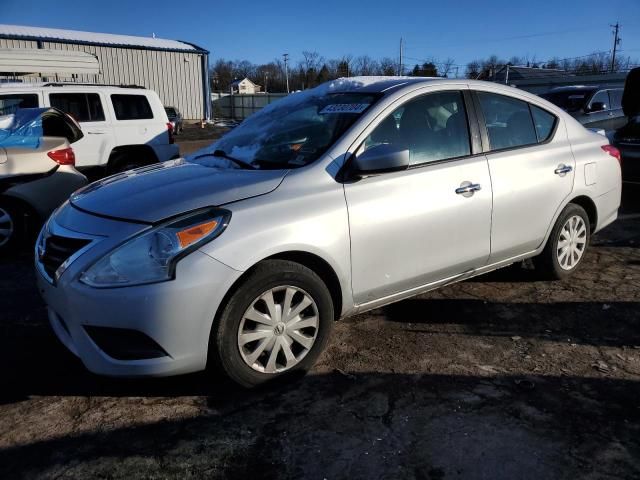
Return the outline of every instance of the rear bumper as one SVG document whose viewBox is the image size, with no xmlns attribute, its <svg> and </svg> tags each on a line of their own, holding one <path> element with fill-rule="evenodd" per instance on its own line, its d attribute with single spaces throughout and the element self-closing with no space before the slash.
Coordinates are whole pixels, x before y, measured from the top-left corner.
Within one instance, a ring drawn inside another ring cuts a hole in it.
<svg viewBox="0 0 640 480">
<path fill-rule="evenodd" d="M 154 151 L 158 159 L 158 161 L 162 162 L 176 158 L 179 158 L 180 154 L 178 145 L 174 144 L 165 144 L 163 145 L 150 145 Z"/>
</svg>

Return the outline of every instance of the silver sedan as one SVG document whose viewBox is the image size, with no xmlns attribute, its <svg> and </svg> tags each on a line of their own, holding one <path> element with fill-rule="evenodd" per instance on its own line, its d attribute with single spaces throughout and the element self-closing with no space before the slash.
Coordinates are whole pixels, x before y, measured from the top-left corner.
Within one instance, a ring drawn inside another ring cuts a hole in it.
<svg viewBox="0 0 640 480">
<path fill-rule="evenodd" d="M 140 168 L 87 186 L 54 214 L 40 234 L 36 250 L 37 277 L 55 334 L 94 373 L 119 376 L 167 375 L 198 371 L 214 363 L 241 385 L 254 386 L 291 372 L 308 370 L 325 347 L 334 321 L 533 257 L 540 275 L 550 279 L 567 278 L 581 265 L 592 234 L 616 220 L 621 194 L 619 154 L 603 136 L 588 131 L 561 109 L 532 94 L 509 87 L 468 80 L 374 77 L 336 80 L 286 98 L 265 108 L 208 148 L 186 159 Z"/>
</svg>

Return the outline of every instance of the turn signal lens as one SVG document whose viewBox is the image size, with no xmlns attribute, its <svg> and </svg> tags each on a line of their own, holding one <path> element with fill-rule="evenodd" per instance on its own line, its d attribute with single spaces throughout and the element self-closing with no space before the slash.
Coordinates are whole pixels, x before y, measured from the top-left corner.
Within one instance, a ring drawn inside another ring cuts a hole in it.
<svg viewBox="0 0 640 480">
<path fill-rule="evenodd" d="M 218 221 L 212 220 L 207 222 L 176 232 L 177 237 L 181 248 L 184 248 L 198 241 L 206 236 L 218 226 Z"/>
<path fill-rule="evenodd" d="M 602 150 L 604 151 L 613 157 L 617 159 L 620 164 L 622 163 L 621 154 L 619 150 L 615 147 L 611 145 L 608 144 L 606 145 L 601 146 Z"/>
</svg>

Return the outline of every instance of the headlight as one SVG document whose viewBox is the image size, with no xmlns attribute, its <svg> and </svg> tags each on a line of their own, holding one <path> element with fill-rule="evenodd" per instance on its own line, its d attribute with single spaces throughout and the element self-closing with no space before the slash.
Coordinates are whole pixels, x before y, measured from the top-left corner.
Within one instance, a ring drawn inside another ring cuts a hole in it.
<svg viewBox="0 0 640 480">
<path fill-rule="evenodd" d="M 230 211 L 218 209 L 209 209 L 184 216 L 155 227 L 129 240 L 106 255 L 87 269 L 79 278 L 82 283 L 98 288 L 128 286 L 159 282 L 174 278 L 176 263 L 183 257 L 219 235 L 226 227 L 231 216 Z"/>
</svg>

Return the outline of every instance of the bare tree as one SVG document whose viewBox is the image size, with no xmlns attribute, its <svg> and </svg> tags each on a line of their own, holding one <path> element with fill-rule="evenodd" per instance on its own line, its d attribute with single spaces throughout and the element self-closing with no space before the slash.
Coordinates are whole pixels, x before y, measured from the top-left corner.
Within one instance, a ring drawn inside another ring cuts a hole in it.
<svg viewBox="0 0 640 480">
<path fill-rule="evenodd" d="M 440 74 L 444 77 L 448 77 L 451 72 L 453 67 L 455 63 L 454 59 L 450 57 L 446 58 L 441 64 Z"/>
</svg>

